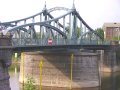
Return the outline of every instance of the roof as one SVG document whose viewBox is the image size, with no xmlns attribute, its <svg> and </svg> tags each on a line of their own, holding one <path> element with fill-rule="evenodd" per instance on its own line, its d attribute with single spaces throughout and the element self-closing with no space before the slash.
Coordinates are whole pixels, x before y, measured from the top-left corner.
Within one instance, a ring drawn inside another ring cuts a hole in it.
<svg viewBox="0 0 120 90">
<path fill-rule="evenodd" d="M 113 22 L 115 23 L 105 23 L 103 24 L 103 28 L 110 27 L 120 27 L 120 23 L 119 23 Z"/>
</svg>

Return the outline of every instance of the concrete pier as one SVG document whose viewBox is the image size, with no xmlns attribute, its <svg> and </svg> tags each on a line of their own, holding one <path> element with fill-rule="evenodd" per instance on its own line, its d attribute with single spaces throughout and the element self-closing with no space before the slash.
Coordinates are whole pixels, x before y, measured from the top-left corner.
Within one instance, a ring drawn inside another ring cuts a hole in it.
<svg viewBox="0 0 120 90">
<path fill-rule="evenodd" d="M 118 58 L 117 54 L 119 54 L 117 51 L 119 50 L 114 50 L 110 49 L 112 50 L 106 50 L 102 51 L 103 53 L 102 52 L 103 56 L 102 59 L 103 57 L 101 64 L 102 62 L 102 66 L 101 69 L 102 67 L 101 71 L 106 72 L 113 72 L 120 71 L 120 66 L 118 62 L 117 62 L 119 58 Z"/>
<path fill-rule="evenodd" d="M 10 89 L 9 80 L 10 77 L 8 73 L 8 68 L 11 64 L 12 54 L 12 50 L 8 49 L 0 49 L 0 90 L 12 90 Z M 0 46 L 11 46 L 11 36 L 9 35 L 5 35 L 5 36 L 1 34 L 0 37 Z"/>
<path fill-rule="evenodd" d="M 70 87 L 75 88 L 91 87 L 95 87 L 99 86 L 100 82 L 99 81 L 99 72 L 98 67 L 99 55 L 96 53 L 80 52 L 79 50 L 77 51 L 72 52 L 68 51 L 69 52 L 65 51 L 41 52 L 25 52 L 22 57 L 20 69 L 20 77 L 19 79 L 21 83 L 27 82 L 26 81 L 28 77 L 33 77 L 36 85 L 40 85 L 40 69 L 39 64 L 42 59 L 43 64 L 42 71 L 42 85 L 45 86 L 63 87 L 72 88 Z M 73 54 L 73 60 L 71 63 L 71 56 Z M 71 67 L 72 65 L 72 69 Z"/>
</svg>

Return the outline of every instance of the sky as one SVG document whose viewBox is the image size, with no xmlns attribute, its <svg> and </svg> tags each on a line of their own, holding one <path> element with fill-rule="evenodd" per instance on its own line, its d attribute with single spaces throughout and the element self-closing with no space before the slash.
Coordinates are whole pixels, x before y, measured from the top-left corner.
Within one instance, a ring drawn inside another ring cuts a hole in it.
<svg viewBox="0 0 120 90">
<path fill-rule="evenodd" d="M 102 27 L 105 22 L 120 22 L 120 0 L 74 0 L 75 5 L 76 9 L 84 20 L 85 20 L 90 27 L 94 29 L 101 27 Z M 73 0 L 4 0 L 0 0 L 0 21 L 2 22 L 11 21 L 24 18 L 30 16 L 31 16 L 42 11 L 44 7 L 45 1 L 46 1 L 47 9 L 52 8 L 57 6 L 62 7 L 72 8 L 73 2 Z"/>
</svg>

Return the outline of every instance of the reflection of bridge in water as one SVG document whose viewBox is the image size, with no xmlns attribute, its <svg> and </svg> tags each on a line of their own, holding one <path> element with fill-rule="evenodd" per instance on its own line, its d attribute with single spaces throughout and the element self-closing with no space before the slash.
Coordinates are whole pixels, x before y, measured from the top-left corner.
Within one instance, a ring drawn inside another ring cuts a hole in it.
<svg viewBox="0 0 120 90">
<path fill-rule="evenodd" d="M 39 13 L 29 17 L 22 19 L 9 22 L 1 22 L 0 25 L 0 30 L 2 30 L 0 37 L 1 42 L 0 47 L 1 53 L 0 57 L 4 51 L 10 53 L 7 53 L 10 57 L 6 59 L 6 58 L 2 58 L 5 64 L 6 68 L 7 67 L 9 66 L 8 59 L 10 60 L 11 59 L 11 54 L 12 52 L 21 51 L 21 52 L 28 51 L 39 51 L 47 49 L 47 50 L 52 53 L 44 53 L 44 55 L 43 56 L 40 52 L 39 58 L 45 60 L 46 64 L 47 65 L 53 68 L 51 70 L 51 73 L 53 69 L 60 71 L 59 70 L 63 73 L 56 73 L 56 75 L 60 74 L 64 76 L 67 76 L 67 78 L 65 77 L 63 81 L 68 80 L 69 75 L 67 74 L 71 73 L 70 79 L 72 79 L 72 67 L 70 72 L 69 68 L 73 64 L 69 61 L 71 60 L 70 58 L 71 54 L 75 54 L 75 59 L 73 65 L 73 72 L 75 72 L 73 78 L 79 78 L 79 80 L 75 81 L 74 79 L 74 83 L 81 80 L 89 79 L 87 75 L 85 78 L 84 75 L 82 76 L 79 75 L 85 74 L 88 75 L 86 73 L 84 68 L 87 68 L 87 71 L 89 71 L 89 75 L 96 77 L 91 77 L 97 81 L 97 84 L 96 83 L 93 85 L 97 85 L 99 84 L 98 77 L 98 60 L 100 60 L 100 58 L 98 59 L 99 54 L 97 52 L 97 54 L 92 52 L 92 54 L 88 53 L 88 55 L 85 53 L 81 54 L 79 50 L 79 49 L 83 49 L 92 50 L 95 52 L 97 50 L 104 50 L 105 57 L 104 55 L 105 62 L 107 62 L 108 66 L 115 65 L 116 58 L 115 57 L 115 51 L 114 46 L 111 46 L 109 42 L 105 41 L 104 40 L 101 34 L 96 31 L 95 31 L 84 21 L 80 15 L 76 10 L 75 6 L 74 6 L 70 9 L 62 7 L 57 7 L 49 9 L 47 9 L 45 4 L 44 9 Z M 57 11 L 61 11 L 59 10 L 64 10 L 64 14 L 57 17 L 54 16 L 54 12 Z M 40 62 L 34 55 L 30 54 L 32 58 L 30 58 L 31 61 L 35 61 L 36 65 L 35 66 Z M 58 51 L 64 51 L 61 53 L 62 52 L 57 53 L 52 51 Z M 63 71 L 63 63 L 66 68 Z M 33 72 L 30 70 L 26 69 L 26 73 L 28 71 Z M 9 34 L 11 35 L 8 39 L 7 35 Z M 33 62 L 29 64 L 31 65 L 35 64 Z M 22 75 L 22 79 L 26 76 Z M 22 74 L 24 74 L 24 70 L 23 69 Z M 24 65 L 23 61 L 21 65 Z M 77 52 L 74 51 L 76 48 Z M 38 70 L 34 73 L 39 72 Z M 48 77 L 47 75 L 43 78 Z M 61 58 L 62 56 L 62 61 L 60 60 Z M 51 69 L 49 67 L 46 69 Z M 93 71 L 90 71 L 91 70 L 92 67 Z M 80 86 L 78 82 L 78 87 Z M 55 55 L 55 58 L 52 57 Z M 47 70 L 45 69 L 44 69 L 45 72 Z M 94 75 L 91 73 L 94 72 Z M 85 79 L 82 78 L 80 77 L 84 77 L 84 78 Z M 86 84 L 82 85 L 85 86 Z M 24 81 L 24 79 L 21 80 Z M 4 59 L 6 60 L 5 62 Z"/>
</svg>

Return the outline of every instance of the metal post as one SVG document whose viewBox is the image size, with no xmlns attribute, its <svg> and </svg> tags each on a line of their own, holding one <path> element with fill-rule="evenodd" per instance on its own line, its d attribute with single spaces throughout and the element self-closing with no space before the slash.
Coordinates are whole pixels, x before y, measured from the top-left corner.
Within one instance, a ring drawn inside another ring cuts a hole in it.
<svg viewBox="0 0 120 90">
<path fill-rule="evenodd" d="M 41 25 L 40 26 L 40 39 L 39 44 L 42 44 L 42 31 L 43 33 Z M 40 14 L 40 22 L 42 22 L 42 14 Z"/>
<path fill-rule="evenodd" d="M 21 39 L 22 35 L 21 37 L 22 33 L 21 35 L 21 30 L 18 30 L 19 37 L 18 37 L 20 41 L 19 40 L 20 43 L 18 44 L 22 45 L 22 37 Z"/>
<path fill-rule="evenodd" d="M 57 39 L 57 43 L 55 44 L 58 44 L 59 38 L 57 31 L 56 33 Z M 59 20 L 57 20 L 56 28 L 57 27 L 58 29 L 59 25 L 58 27 Z"/>
<path fill-rule="evenodd" d="M 81 32 L 80 30 L 80 36 L 82 36 L 82 22 L 80 20 L 80 28 Z"/>
<path fill-rule="evenodd" d="M 86 33 L 86 26 L 84 26 L 84 33 Z"/>
<path fill-rule="evenodd" d="M 34 16 L 32 19 L 32 23 L 36 22 L 35 21 Z"/>
<path fill-rule="evenodd" d="M 70 89 L 72 89 L 72 85 L 73 77 L 73 62 L 74 56 L 75 55 L 71 54 L 71 66 L 70 70 L 71 68 L 70 72 L 71 70 L 70 75 L 70 80 L 71 78 L 70 83 Z"/>
<path fill-rule="evenodd" d="M 31 33 L 31 39 L 33 39 L 33 27 L 31 25 L 30 29 Z"/>
<path fill-rule="evenodd" d="M 102 70 L 101 69 L 103 61 L 102 63 L 103 56 L 101 55 L 103 54 L 101 49 L 98 53 L 98 57 L 99 57 L 97 61 L 98 70 L 98 74 L 99 84 L 99 90 L 101 90 L 101 84 L 102 76 L 102 72 L 101 74 Z"/>
<path fill-rule="evenodd" d="M 24 24 L 26 24 L 26 20 L 24 20 Z"/>
<path fill-rule="evenodd" d="M 55 21 L 52 22 L 54 23 L 52 23 L 55 28 Z M 56 31 L 54 31 L 54 35 L 56 35 Z"/>
<path fill-rule="evenodd" d="M 71 25 L 72 27 L 71 20 L 71 13 L 69 16 L 69 39 L 71 39 L 72 35 L 72 30 Z"/>
<path fill-rule="evenodd" d="M 24 90 L 24 53 L 21 53 L 21 57 L 22 65 L 22 72 L 23 84 L 23 90 Z"/>
<path fill-rule="evenodd" d="M 16 27 L 17 26 L 17 22 L 15 22 Z"/>
<path fill-rule="evenodd" d="M 65 17 L 63 17 L 63 32 L 65 32 Z"/>
<path fill-rule="evenodd" d="M 72 31 L 73 35 L 73 38 L 77 38 L 77 33 L 78 33 L 76 29 L 77 29 L 77 19 L 75 13 L 73 16 L 73 33 Z"/>
</svg>

